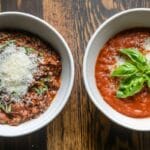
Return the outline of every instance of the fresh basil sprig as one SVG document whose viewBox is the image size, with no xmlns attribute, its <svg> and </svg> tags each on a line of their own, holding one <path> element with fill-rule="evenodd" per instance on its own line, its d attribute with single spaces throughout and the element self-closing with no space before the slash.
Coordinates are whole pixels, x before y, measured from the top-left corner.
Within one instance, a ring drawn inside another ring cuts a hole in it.
<svg viewBox="0 0 150 150">
<path fill-rule="evenodd" d="M 123 50 L 122 48 L 120 52 L 125 55 L 129 57 L 129 58 L 136 67 L 143 71 L 144 70 L 146 70 L 144 69 L 148 67 L 148 66 L 146 57 L 139 51 L 137 50 L 139 49 L 131 48 L 124 48 Z"/>
<path fill-rule="evenodd" d="M 121 49 L 120 52 L 128 57 L 130 62 L 126 62 L 122 65 L 121 65 L 114 70 L 111 75 L 113 77 L 120 77 L 120 84 L 117 92 L 116 95 L 119 98 L 126 98 L 130 96 L 132 96 L 141 91 L 141 90 L 144 86 L 144 85 L 146 82 L 149 88 L 150 86 L 150 65 L 147 60 L 145 56 L 137 49 L 133 48 L 123 48 L 125 49 Z"/>
<path fill-rule="evenodd" d="M 132 64 L 128 62 L 124 63 L 123 65 L 121 65 L 116 69 L 115 69 L 111 75 L 115 77 L 127 77 L 132 75 L 136 73 L 137 71 L 138 73 L 138 71 L 137 67 Z"/>
<path fill-rule="evenodd" d="M 121 81 L 119 88 L 117 92 L 117 97 L 120 98 L 126 98 L 130 96 L 132 96 L 137 93 L 143 88 L 145 80 L 145 78 L 141 76 L 131 76 L 131 77 L 124 79 Z"/>
</svg>

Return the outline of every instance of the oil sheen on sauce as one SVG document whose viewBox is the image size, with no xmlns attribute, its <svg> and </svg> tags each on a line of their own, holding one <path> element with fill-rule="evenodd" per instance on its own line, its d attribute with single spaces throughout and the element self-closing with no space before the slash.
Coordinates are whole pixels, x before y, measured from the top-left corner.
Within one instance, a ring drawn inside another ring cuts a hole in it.
<svg viewBox="0 0 150 150">
<path fill-rule="evenodd" d="M 150 90 L 145 84 L 145 86 L 140 92 L 133 96 L 125 99 L 120 99 L 116 97 L 116 92 L 119 85 L 119 79 L 115 78 L 112 78 L 110 75 L 113 69 L 117 66 L 119 58 L 121 61 L 122 59 L 119 50 L 122 48 L 129 48 L 133 47 L 134 48 L 138 48 L 144 55 L 149 56 L 150 56 L 150 46 L 148 45 L 148 41 L 150 38 L 150 29 L 144 28 L 135 28 L 137 29 L 132 29 L 124 31 L 118 34 L 109 40 L 104 46 L 101 50 L 99 56 L 98 56 L 95 68 L 95 75 L 97 87 L 104 99 L 109 105 L 119 112 L 130 117 L 142 118 L 150 116 Z"/>
</svg>

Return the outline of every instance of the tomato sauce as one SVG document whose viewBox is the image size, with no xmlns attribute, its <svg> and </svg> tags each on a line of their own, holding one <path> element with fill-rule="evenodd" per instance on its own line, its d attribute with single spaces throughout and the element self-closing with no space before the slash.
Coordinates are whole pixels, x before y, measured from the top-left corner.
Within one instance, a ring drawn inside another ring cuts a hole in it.
<svg viewBox="0 0 150 150">
<path fill-rule="evenodd" d="M 124 31 L 118 34 L 109 40 L 104 46 L 101 50 L 101 51 L 97 59 L 96 65 L 95 68 L 95 75 L 97 87 L 104 99 L 109 105 L 119 112 L 130 117 L 138 117 L 136 118 L 149 117 L 150 115 L 150 89 L 145 85 L 143 89 L 138 93 L 131 97 L 126 98 L 124 99 L 120 99 L 116 97 L 116 93 L 119 85 L 119 79 L 117 78 L 111 77 L 110 75 L 116 63 L 116 57 L 120 56 L 120 52 L 119 52 L 121 48 L 132 48 L 130 47 L 138 48 L 142 53 L 146 53 L 149 52 L 150 54 L 150 51 L 144 49 L 143 46 L 145 39 L 150 37 L 150 29 L 142 28 L 135 28 L 137 29 L 132 29 Z"/>
</svg>

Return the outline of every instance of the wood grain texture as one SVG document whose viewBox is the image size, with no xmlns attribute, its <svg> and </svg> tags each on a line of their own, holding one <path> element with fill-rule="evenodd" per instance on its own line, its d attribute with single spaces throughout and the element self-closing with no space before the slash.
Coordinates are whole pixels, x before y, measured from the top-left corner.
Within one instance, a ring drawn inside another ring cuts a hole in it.
<svg viewBox="0 0 150 150">
<path fill-rule="evenodd" d="M 116 13 L 130 8 L 143 7 L 150 7 L 150 3 L 149 0 L 42 0 L 1 0 L 0 5 L 1 11 L 16 10 L 31 13 L 44 19 L 55 27 L 64 37 L 68 43 L 74 57 L 76 71 L 74 87 L 68 103 L 67 104 L 64 109 L 54 121 L 50 123 L 47 129 L 47 136 L 46 133 L 46 128 L 27 136 L 19 138 L 0 138 L 0 150 L 35 150 L 82 150 L 150 150 L 150 133 L 138 132 L 129 130 L 119 126 L 107 119 L 93 104 L 87 94 L 83 84 L 82 73 L 82 63 L 85 50 L 88 42 L 91 36 L 99 25 L 104 21 L 111 16 Z"/>
<path fill-rule="evenodd" d="M 47 130 L 48 141 L 47 144 L 49 150 L 53 149 L 60 150 L 75 150 L 73 149 L 82 150 L 126 150 L 131 149 L 142 150 L 149 149 L 149 133 L 145 133 L 128 130 L 113 123 L 109 120 L 100 112 L 99 112 L 91 102 L 87 94 L 83 85 L 82 74 L 82 63 L 83 59 L 84 51 L 89 40 L 91 36 L 99 25 L 105 20 L 109 17 L 116 13 L 129 8 L 138 7 L 149 7 L 148 1 L 134 1 L 125 0 L 127 1 L 108 0 L 110 1 L 104 0 L 75 0 L 77 1 L 71 0 L 68 1 L 64 0 L 44 0 L 43 6 L 44 14 L 43 12 L 44 19 L 54 26 L 64 37 L 68 43 L 72 51 L 75 61 L 76 74 L 75 78 L 75 82 L 73 91 L 69 101 L 65 108 L 61 113 L 49 126 Z"/>
</svg>

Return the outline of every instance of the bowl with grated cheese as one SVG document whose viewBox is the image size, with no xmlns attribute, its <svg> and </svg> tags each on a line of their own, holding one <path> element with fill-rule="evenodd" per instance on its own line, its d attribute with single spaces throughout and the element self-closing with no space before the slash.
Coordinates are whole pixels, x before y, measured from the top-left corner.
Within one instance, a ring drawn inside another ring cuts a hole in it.
<svg viewBox="0 0 150 150">
<path fill-rule="evenodd" d="M 0 136 L 11 137 L 25 135 L 37 130 L 48 124 L 50 122 L 56 117 L 63 108 L 67 101 L 72 89 L 74 77 L 74 65 L 72 55 L 69 48 L 67 44 L 63 38 L 54 28 L 44 21 L 32 15 L 24 13 L 16 12 L 7 12 L 3 13 L 0 13 L 0 82 Z"/>
</svg>

